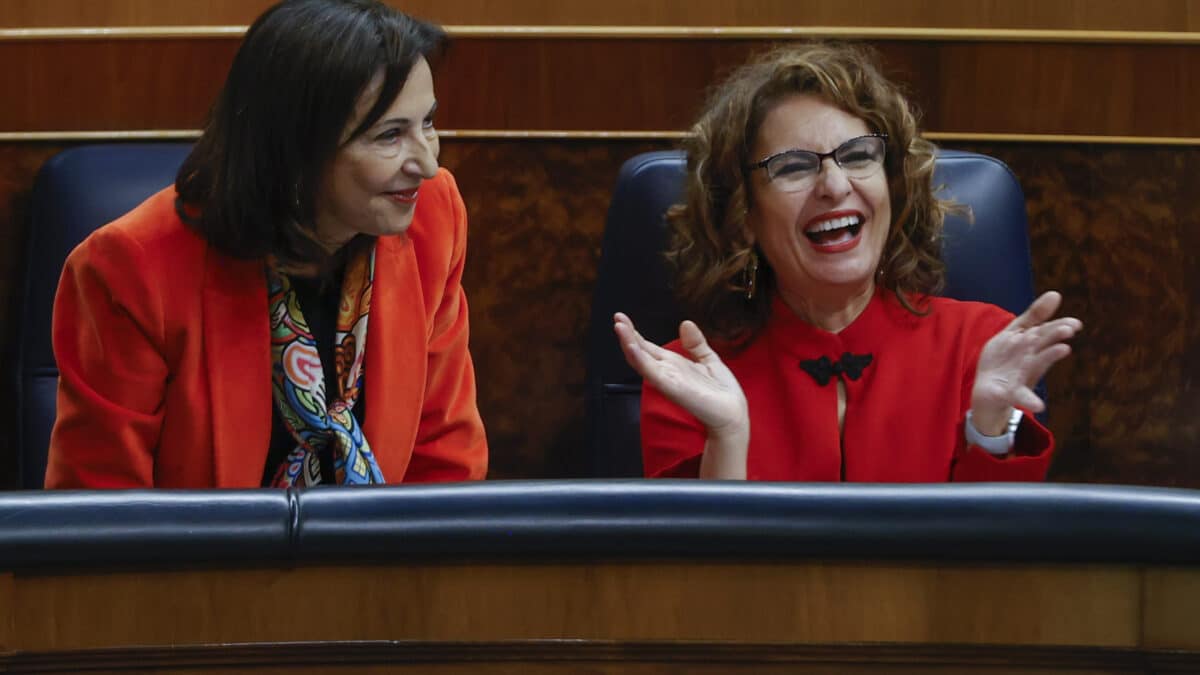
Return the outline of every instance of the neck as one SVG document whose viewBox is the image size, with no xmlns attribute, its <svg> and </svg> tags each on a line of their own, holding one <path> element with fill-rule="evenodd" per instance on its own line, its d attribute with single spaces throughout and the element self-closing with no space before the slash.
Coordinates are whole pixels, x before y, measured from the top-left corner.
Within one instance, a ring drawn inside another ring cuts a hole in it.
<svg viewBox="0 0 1200 675">
<path fill-rule="evenodd" d="M 327 255 L 321 261 L 286 263 L 279 263 L 278 268 L 288 276 L 312 279 L 322 277 L 334 278 L 339 276 L 341 271 L 345 268 L 348 260 L 361 247 L 349 244 L 354 241 L 353 238 L 341 246 L 327 251 Z"/>
<path fill-rule="evenodd" d="M 866 308 L 876 291 L 873 277 L 865 285 L 833 290 L 823 289 L 820 294 L 792 291 L 781 288 L 780 293 L 785 304 L 800 318 L 807 323 L 828 332 L 838 333 L 856 320 Z"/>
</svg>

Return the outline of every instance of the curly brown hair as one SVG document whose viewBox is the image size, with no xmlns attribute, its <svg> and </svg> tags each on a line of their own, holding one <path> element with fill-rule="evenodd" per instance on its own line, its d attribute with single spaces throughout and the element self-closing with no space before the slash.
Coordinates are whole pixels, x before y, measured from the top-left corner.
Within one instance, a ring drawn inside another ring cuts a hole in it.
<svg viewBox="0 0 1200 675">
<path fill-rule="evenodd" d="M 675 269 L 677 294 L 687 314 L 712 338 L 744 345 L 765 326 L 775 288 L 774 274 L 762 255 L 753 299 L 746 299 L 747 267 L 754 250 L 746 224 L 751 195 L 749 184 L 750 153 L 764 118 L 777 103 L 793 94 L 814 94 L 866 122 L 872 132 L 887 134 L 886 173 L 894 218 L 880 262 L 879 284 L 895 293 L 908 310 L 923 313 L 913 302 L 917 296 L 938 293 L 944 284 L 944 265 L 941 259 L 941 235 L 945 213 L 954 207 L 935 197 L 932 182 L 935 146 L 919 136 L 918 113 L 897 86 L 882 75 L 874 52 L 865 47 L 833 43 L 810 43 L 774 48 L 740 67 L 715 87 L 683 147 L 687 153 L 686 201 L 671 208 L 667 216 L 673 234 L 666 254 Z"/>
</svg>

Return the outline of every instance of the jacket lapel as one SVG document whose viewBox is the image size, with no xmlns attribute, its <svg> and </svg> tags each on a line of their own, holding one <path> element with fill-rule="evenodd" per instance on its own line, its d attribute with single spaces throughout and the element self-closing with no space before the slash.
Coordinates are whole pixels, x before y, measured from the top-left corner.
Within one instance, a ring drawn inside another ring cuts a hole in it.
<svg viewBox="0 0 1200 675">
<path fill-rule="evenodd" d="M 367 336 L 366 370 L 364 385 L 367 406 L 364 433 L 388 483 L 401 482 L 407 469 L 416 436 L 425 384 L 427 327 L 421 288 L 421 281 L 412 243 L 407 238 L 384 237 L 379 239 L 376 251 L 376 266 Z"/>
<path fill-rule="evenodd" d="M 213 429 L 214 477 L 218 487 L 259 487 L 271 434 L 272 397 L 270 385 L 270 338 L 265 279 L 262 260 L 233 260 L 210 248 L 207 255 L 202 309 L 205 343 L 205 361 L 208 371 Z"/>
</svg>

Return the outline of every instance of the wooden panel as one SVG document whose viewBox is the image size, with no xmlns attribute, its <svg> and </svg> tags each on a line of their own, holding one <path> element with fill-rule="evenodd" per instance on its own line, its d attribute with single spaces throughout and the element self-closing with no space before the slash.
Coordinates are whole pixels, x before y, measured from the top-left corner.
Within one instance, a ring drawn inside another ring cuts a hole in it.
<svg viewBox="0 0 1200 675">
<path fill-rule="evenodd" d="M 876 41 L 889 71 L 908 85 L 926 116 L 927 130 L 953 132 L 1200 137 L 1200 47 L 1184 45 L 996 43 Z M 516 39 L 470 38 L 457 41 L 437 74 L 442 129 L 655 131 L 686 129 L 700 105 L 706 87 L 718 76 L 768 44 L 764 41 L 701 39 Z M 0 106 L 0 131 L 197 129 L 221 85 L 238 43 L 236 38 L 161 38 L 157 39 L 0 42 L 0 63 L 14 65 L 0 70 L 0 90 L 8 95 L 7 105 Z"/>
<path fill-rule="evenodd" d="M 665 144 L 558 142 L 468 142 L 444 140 L 442 162 L 457 175 L 470 216 L 470 238 L 464 283 L 469 295 L 472 325 L 471 348 L 479 380 L 478 400 L 489 436 L 492 477 L 562 476 L 576 474 L 583 458 L 576 454 L 584 447 L 584 350 L 601 237 L 611 189 L 621 164 L 635 153 L 669 147 Z"/>
<path fill-rule="evenodd" d="M 15 614 L 4 610 L 0 610 L 4 614 L 0 614 L 0 653 L 10 651 L 14 635 Z M 11 572 L 0 573 L 0 608 L 12 607 L 14 580 Z"/>
<path fill-rule="evenodd" d="M 1200 573 L 1197 569 L 1173 568 L 1148 569 L 1145 574 L 1144 595 L 1144 632 L 1142 643 L 1150 648 L 1200 650 L 1200 623 L 1197 619 L 1197 610 L 1200 606 Z"/>
<path fill-rule="evenodd" d="M 792 25 L 1015 28 L 1171 31 L 1200 30 L 1200 4 L 1195 0 L 1086 0 L 923 0 L 919 2 L 896 2 L 892 0 L 737 0 L 610 0 L 606 2 L 543 0 L 395 0 L 390 3 L 416 15 L 449 24 L 488 25 L 595 25 L 788 26 Z M 0 27 L 167 25 L 241 25 L 250 23 L 269 4 L 269 0 L 190 0 L 186 2 L 163 2 L 159 0 L 4 0 L 4 12 L 0 14 Z"/>
<path fill-rule="evenodd" d="M 1200 304 L 1200 275 L 1195 264 L 1195 251 L 1200 250 L 1200 209 L 1193 196 L 1200 193 L 1200 148 L 1172 149 L 1141 147 L 977 145 L 967 147 L 1002 159 L 1014 169 L 1027 194 L 1037 287 L 1063 291 L 1066 310 L 1083 319 L 1086 328 L 1074 343 L 1075 354 L 1050 372 L 1050 419 L 1061 449 L 1051 475 L 1061 479 L 1200 487 L 1200 422 L 1195 413 L 1200 402 L 1200 362 L 1191 356 L 1200 348 L 1200 326 L 1195 313 Z"/>
<path fill-rule="evenodd" d="M 0 43 L 0 63 L 12 65 L 0 70 L 0 90 L 6 93 L 6 104 L 0 107 L 0 130 L 72 129 L 87 130 L 196 128 L 202 126 L 207 112 L 220 89 L 241 40 L 235 39 L 197 39 L 191 40 L 61 41 Z"/>
<path fill-rule="evenodd" d="M 1200 47 L 1122 47 L 1106 45 L 1002 44 L 983 45 L 959 43 L 918 50 L 919 58 L 932 59 L 937 69 L 923 71 L 929 78 L 921 81 L 923 94 L 917 99 L 926 112 L 926 129 L 949 132 L 1034 130 L 1047 134 L 1092 134 L 1200 137 L 1200 122 L 1191 106 L 1200 105 Z M 1176 96 L 1175 91 L 1195 91 L 1186 107 L 1163 103 Z M 913 64 L 919 68 L 930 60 L 919 60 Z M 889 52 L 884 63 L 893 64 Z M 895 67 L 900 71 L 907 63 Z"/>
<path fill-rule="evenodd" d="M 17 575 L 10 610 L 18 618 L 11 649 L 26 651 L 230 643 L 341 640 L 494 641 L 544 639 L 643 641 L 700 641 L 801 644 L 872 643 L 963 644 L 1134 648 L 1140 642 L 1140 573 L 1126 567 L 787 563 L 582 562 L 555 564 L 437 564 L 246 570 L 209 570 L 60 575 Z M 361 592 L 366 581 L 373 591 Z"/>
</svg>

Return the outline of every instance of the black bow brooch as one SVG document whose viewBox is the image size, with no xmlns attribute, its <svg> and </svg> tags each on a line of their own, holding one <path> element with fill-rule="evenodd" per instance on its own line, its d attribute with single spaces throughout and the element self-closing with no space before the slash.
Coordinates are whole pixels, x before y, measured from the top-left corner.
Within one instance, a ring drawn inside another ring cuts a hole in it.
<svg viewBox="0 0 1200 675">
<path fill-rule="evenodd" d="M 845 351 L 837 361 L 832 361 L 828 356 L 822 356 L 818 359 L 800 361 L 800 367 L 812 377 L 820 387 L 826 385 L 834 375 L 844 374 L 851 380 L 856 380 L 860 378 L 864 369 L 873 362 L 873 356 L 869 354 L 856 355 Z"/>
</svg>

